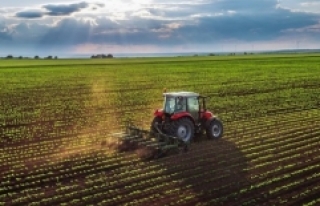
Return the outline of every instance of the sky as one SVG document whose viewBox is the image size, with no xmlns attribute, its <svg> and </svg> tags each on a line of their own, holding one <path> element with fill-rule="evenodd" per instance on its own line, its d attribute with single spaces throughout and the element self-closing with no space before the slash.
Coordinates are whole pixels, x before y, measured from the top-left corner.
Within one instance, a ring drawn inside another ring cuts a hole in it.
<svg viewBox="0 0 320 206">
<path fill-rule="evenodd" d="M 266 50 L 299 49 L 320 49 L 320 0 L 314 0 L 118 0 L 98 1 L 90 0 L 80 1 L 58 0 L 12 0 L 0 2 L 0 55 L 58 55 L 62 53 L 83 54 L 136 53 L 204 52 L 252 52 Z"/>
</svg>

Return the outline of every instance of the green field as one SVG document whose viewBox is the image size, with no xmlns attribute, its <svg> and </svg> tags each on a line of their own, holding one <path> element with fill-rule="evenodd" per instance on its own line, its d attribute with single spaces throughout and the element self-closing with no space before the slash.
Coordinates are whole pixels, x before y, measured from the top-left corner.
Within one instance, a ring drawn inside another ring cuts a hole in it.
<svg viewBox="0 0 320 206">
<path fill-rule="evenodd" d="M 320 134 L 320 54 L 293 54 L 287 55 L 216 56 L 208 57 L 195 57 L 112 59 L 0 60 L 0 163 L 0 203 L 11 205 L 27 205 L 32 202 L 36 205 L 132 205 L 181 205 L 185 204 L 214 205 L 261 205 L 300 204 L 317 205 L 320 201 Z M 162 107 L 162 94 L 163 88 L 173 91 L 193 91 L 212 96 L 207 104 L 208 108 L 221 118 L 225 126 L 225 136 L 219 141 L 200 140 L 192 144 L 188 153 L 179 154 L 148 162 L 141 161 L 135 153 L 116 153 L 113 148 L 115 140 L 110 138 L 110 134 L 123 129 L 123 121 L 130 119 L 143 128 L 148 129 L 152 120 L 154 109 Z"/>
</svg>

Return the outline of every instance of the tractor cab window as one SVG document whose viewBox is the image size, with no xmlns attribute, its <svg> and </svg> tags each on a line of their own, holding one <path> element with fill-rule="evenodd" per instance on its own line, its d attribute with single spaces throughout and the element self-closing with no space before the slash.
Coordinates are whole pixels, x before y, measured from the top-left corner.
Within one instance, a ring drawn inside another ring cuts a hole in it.
<svg viewBox="0 0 320 206">
<path fill-rule="evenodd" d="M 199 110 L 199 102 L 197 97 L 189 97 L 188 100 L 188 111 L 193 112 L 198 112 Z"/>
<path fill-rule="evenodd" d="M 165 107 L 165 112 L 170 114 L 176 112 L 186 111 L 186 98 L 180 97 L 166 97 L 165 100 L 164 109 Z"/>
<path fill-rule="evenodd" d="M 197 97 L 189 97 L 188 100 L 188 110 L 191 115 L 194 119 L 196 121 L 200 120 L 199 119 L 199 101 Z"/>
<path fill-rule="evenodd" d="M 175 98 L 171 97 L 166 97 L 165 99 L 165 103 L 164 108 L 166 113 L 170 113 L 170 114 L 174 112 L 175 108 Z"/>
<path fill-rule="evenodd" d="M 176 100 L 177 103 L 176 104 L 175 111 L 177 112 L 182 111 L 186 111 L 186 98 L 182 97 L 177 97 Z"/>
</svg>

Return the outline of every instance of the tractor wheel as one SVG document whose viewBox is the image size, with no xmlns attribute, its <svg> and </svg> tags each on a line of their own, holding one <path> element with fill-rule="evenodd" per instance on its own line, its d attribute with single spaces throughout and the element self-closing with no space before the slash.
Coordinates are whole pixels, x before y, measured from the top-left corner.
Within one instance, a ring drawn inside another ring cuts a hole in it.
<svg viewBox="0 0 320 206">
<path fill-rule="evenodd" d="M 188 118 L 182 118 L 173 122 L 170 129 L 170 135 L 175 136 L 181 139 L 183 142 L 188 143 L 191 141 L 194 135 L 194 132 L 195 130 L 193 122 Z"/>
<path fill-rule="evenodd" d="M 219 119 L 215 118 L 216 119 L 212 119 L 208 120 L 208 122 L 206 128 L 206 134 L 209 139 L 220 139 L 222 137 L 223 133 L 223 125 L 221 121 Z"/>
</svg>

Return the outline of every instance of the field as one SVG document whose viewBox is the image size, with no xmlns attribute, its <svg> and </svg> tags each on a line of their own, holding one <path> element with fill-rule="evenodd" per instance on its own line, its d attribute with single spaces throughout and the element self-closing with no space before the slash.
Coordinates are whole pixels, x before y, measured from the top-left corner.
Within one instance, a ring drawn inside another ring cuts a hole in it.
<svg viewBox="0 0 320 206">
<path fill-rule="evenodd" d="M 320 205 L 320 54 L 293 54 L 291 55 L 262 55 L 219 57 L 187 57 L 165 58 L 54 60 L 0 60 L 0 205 L 7 205 L 269 205 Z M 116 140 L 111 138 L 110 134 L 123 129 L 123 121 L 130 119 L 140 126 L 148 130 L 154 109 L 162 107 L 162 91 L 165 86 L 169 91 L 182 90 L 189 90 L 212 96 L 206 106 L 223 120 L 225 130 L 223 138 L 217 141 L 212 141 L 201 138 L 195 140 L 187 153 L 176 154 L 152 161 L 142 161 L 135 151 L 120 153 L 115 150 Z"/>
</svg>

